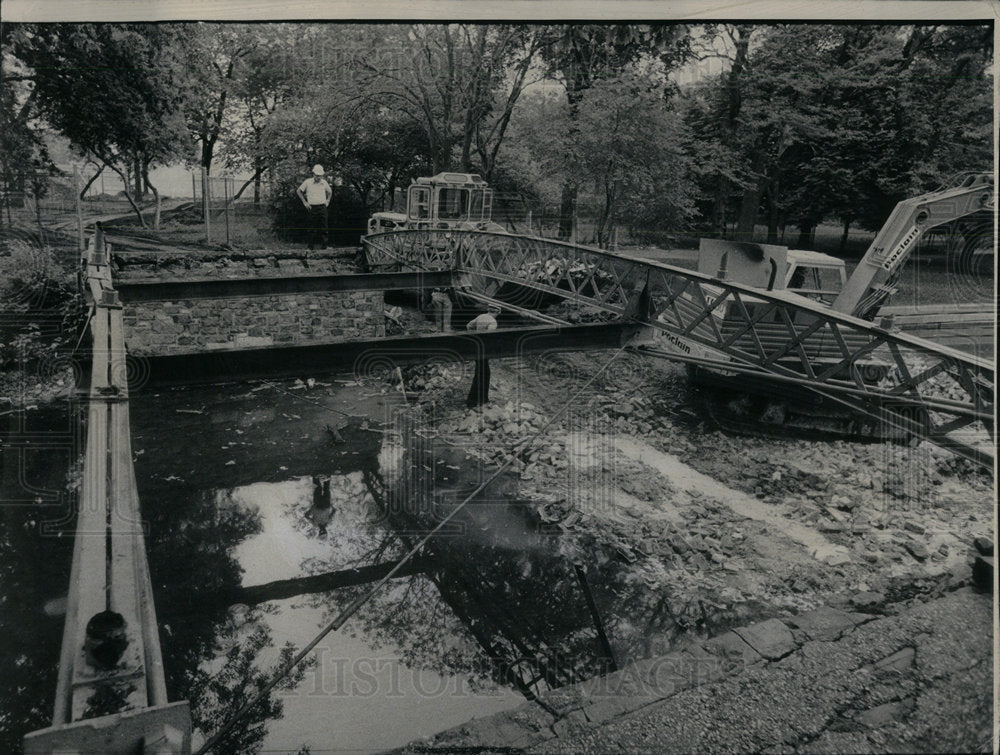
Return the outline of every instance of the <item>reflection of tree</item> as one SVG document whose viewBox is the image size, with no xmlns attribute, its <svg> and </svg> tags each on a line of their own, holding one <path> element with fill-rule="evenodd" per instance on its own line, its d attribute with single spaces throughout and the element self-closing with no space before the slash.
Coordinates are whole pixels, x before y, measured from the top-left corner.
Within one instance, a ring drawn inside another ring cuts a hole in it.
<svg viewBox="0 0 1000 755">
<path fill-rule="evenodd" d="M 64 617 L 47 615 L 43 608 L 45 601 L 64 595 L 69 582 L 75 516 L 64 522 L 76 499 L 63 493 L 60 506 L 17 504 L 41 490 L 65 490 L 67 454 L 57 448 L 34 452 L 11 445 L 4 447 L 8 429 L 6 423 L 16 420 L 17 414 L 10 414 L 0 425 L 0 559 L 0 752 L 20 752 L 22 735 L 51 725 Z M 44 429 L 54 434 L 67 427 L 66 405 L 41 406 L 31 417 L 34 430 Z M 59 533 L 43 533 L 43 526 L 58 521 Z"/>
<path fill-rule="evenodd" d="M 60 616 L 47 616 L 43 610 L 43 602 L 65 590 L 68 584 L 73 537 L 45 537 L 39 534 L 42 517 L 34 506 L 0 506 L 0 639 L 0 752 L 20 752 L 22 735 L 51 725 L 64 620 Z M 7 475 L 4 469 L 3 479 L 18 479 L 16 474 Z M 0 497 L 9 492 L 0 488 Z"/>
<path fill-rule="evenodd" d="M 147 552 L 162 632 L 161 641 L 169 698 L 190 700 L 194 726 L 207 735 L 213 734 L 238 708 L 255 694 L 278 667 L 263 672 L 254 665 L 260 652 L 274 644 L 269 631 L 258 624 L 246 639 L 228 650 L 225 663 L 219 672 L 209 673 L 201 668 L 218 655 L 220 639 L 226 634 L 228 604 L 217 596 L 235 593 L 240 587 L 242 570 L 232 554 L 236 546 L 262 530 L 259 513 L 236 504 L 230 491 L 211 494 L 181 487 L 167 497 L 160 488 L 158 495 L 140 496 L 141 500 L 155 500 L 157 505 L 148 514 Z M 217 752 L 243 753 L 256 751 L 266 735 L 266 721 L 282 716 L 282 703 L 267 695 L 219 745 Z M 282 652 L 282 663 L 295 651 L 286 646 Z M 305 668 L 300 667 L 290 679 L 300 679 Z"/>
<path fill-rule="evenodd" d="M 167 496 L 162 488 L 159 495 L 144 496 L 140 489 L 140 500 L 156 500 L 156 506 L 147 512 L 149 531 L 147 546 L 150 570 L 160 623 L 165 635 L 162 639 L 167 687 L 172 699 L 184 699 L 191 687 L 191 676 L 202 662 L 215 656 L 217 630 L 226 617 L 226 605 L 211 599 L 218 594 L 240 587 L 242 570 L 232 555 L 234 548 L 249 537 L 261 531 L 260 514 L 235 504 L 230 493 L 215 495 L 183 488 Z"/>
<path fill-rule="evenodd" d="M 617 659 L 639 659 L 666 650 L 683 630 L 672 611 L 673 596 L 652 589 L 605 546 L 590 538 L 577 538 L 576 546 L 567 546 L 563 533 L 542 530 L 534 506 L 517 498 L 517 479 L 501 477 L 478 494 L 454 520 L 464 526 L 461 535 L 438 534 L 426 545 L 424 557 L 433 564 L 422 587 L 428 593 L 432 586 L 448 608 L 449 617 L 458 619 L 490 664 L 490 674 L 495 682 L 511 683 L 529 696 L 543 688 L 559 686 L 610 670 L 614 663 L 596 628 L 602 623 Z M 366 470 L 365 481 L 403 547 L 408 549 L 448 511 L 475 490 L 481 478 L 470 468 L 463 450 L 425 444 L 415 434 L 406 438 L 404 472 L 384 481 L 376 469 Z M 409 655 L 443 671 L 468 671 L 469 655 L 448 667 L 449 656 L 433 657 L 445 623 L 435 623 L 436 634 L 424 630 L 435 619 L 417 601 L 431 602 L 431 597 L 408 595 L 397 589 L 384 606 L 366 614 L 365 631 L 395 640 Z M 437 470 L 461 468 L 464 482 L 444 479 Z M 591 611 L 579 578 L 584 572 L 597 610 Z M 421 470 L 430 470 L 433 480 L 415 480 Z M 575 560 L 586 553 L 585 570 Z M 392 602 L 396 603 L 391 614 L 385 613 Z"/>
<path fill-rule="evenodd" d="M 489 663 L 490 673 L 495 682 L 511 682 L 529 697 L 540 682 L 556 687 L 592 674 L 603 668 L 603 661 L 572 566 L 558 554 L 558 543 L 534 533 L 535 524 L 515 499 L 508 500 L 509 480 L 500 479 L 496 485 L 488 486 L 456 520 L 461 523 L 467 536 L 436 535 L 426 546 L 426 557 L 436 565 L 427 578 L 449 609 L 447 613 L 458 617 Z M 429 530 L 437 521 L 429 512 L 432 506 L 412 479 L 393 480 L 388 489 L 376 470 L 366 471 L 366 482 L 403 545 L 408 549 L 419 539 L 414 533 Z M 448 450 L 419 448 L 410 445 L 407 449 L 411 469 L 442 469 L 461 458 L 449 458 Z M 512 526 L 519 532 L 514 542 L 500 535 L 489 538 L 472 536 L 497 524 Z M 425 638 L 411 631 L 400 644 L 409 648 L 412 656 L 429 657 L 421 643 Z M 454 505 L 476 487 L 473 480 L 467 491 L 451 483 Z M 440 494 L 444 486 L 437 479 L 428 489 L 429 495 Z M 400 601 L 395 613 L 411 613 L 420 607 L 406 606 Z M 431 643 L 440 638 L 440 631 L 428 638 Z M 375 616 L 374 623 L 385 623 L 385 617 Z M 402 496 L 391 488 L 398 483 Z"/>
<path fill-rule="evenodd" d="M 289 643 L 282 648 L 280 660 L 271 668 L 262 671 L 256 666 L 257 658 L 261 651 L 273 645 L 273 640 L 268 627 L 257 625 L 244 642 L 228 650 L 224 666 L 218 672 L 210 673 L 197 669 L 191 676 L 191 685 L 188 695 L 195 727 L 208 735 L 213 734 L 230 721 L 232 715 L 262 690 L 278 670 L 286 666 L 295 654 L 295 647 Z M 214 746 L 212 751 L 220 755 L 258 752 L 267 732 L 266 721 L 281 718 L 283 714 L 283 702 L 268 693 L 246 713 L 221 741 Z M 306 671 L 316 664 L 315 658 L 298 665 L 277 685 L 276 689 L 292 689 L 301 682 Z"/>
</svg>

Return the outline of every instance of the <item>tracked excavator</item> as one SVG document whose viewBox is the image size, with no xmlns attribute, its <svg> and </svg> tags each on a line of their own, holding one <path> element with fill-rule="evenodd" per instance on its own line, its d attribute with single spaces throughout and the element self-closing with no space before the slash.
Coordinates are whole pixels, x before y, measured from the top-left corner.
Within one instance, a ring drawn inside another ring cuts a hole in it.
<svg viewBox="0 0 1000 755">
<path fill-rule="evenodd" d="M 994 181 L 992 173 L 964 173 L 933 192 L 902 201 L 895 208 L 848 279 L 843 262 L 835 257 L 773 245 L 701 240 L 698 271 L 715 278 L 750 285 L 794 301 L 797 296 L 820 303 L 837 312 L 874 322 L 883 306 L 895 292 L 900 273 L 922 236 L 934 228 L 950 231 L 949 254 L 957 255 L 965 267 L 983 270 L 982 257 L 994 261 L 993 224 L 996 211 Z M 806 387 L 771 382 L 766 376 L 743 374 L 688 364 L 698 404 L 718 424 L 732 431 L 753 433 L 789 433 L 882 440 L 910 440 L 914 434 L 880 423 L 877 418 L 852 413 L 841 401 L 830 401 Z M 765 311 L 767 302 L 746 296 L 741 303 L 729 302 L 710 313 L 722 335 L 733 334 L 735 345 L 753 351 L 752 338 L 770 348 L 779 348 L 788 335 L 787 326 L 775 316 L 772 323 L 764 315 L 751 332 L 744 332 L 747 319 Z M 804 346 L 814 364 L 835 364 L 842 358 L 842 345 L 831 339 L 812 339 Z M 864 380 L 872 385 L 886 379 L 893 365 L 874 351 L 855 364 Z M 705 303 L 690 296 L 681 296 L 678 305 L 703 312 Z M 802 361 L 791 354 L 786 363 L 793 367 Z M 678 343 L 663 344 L 677 351 Z"/>
</svg>

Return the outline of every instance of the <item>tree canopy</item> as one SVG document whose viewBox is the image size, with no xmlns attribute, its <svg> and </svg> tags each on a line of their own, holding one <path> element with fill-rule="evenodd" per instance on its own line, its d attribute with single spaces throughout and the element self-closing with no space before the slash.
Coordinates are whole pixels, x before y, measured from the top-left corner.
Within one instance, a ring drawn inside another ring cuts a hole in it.
<svg viewBox="0 0 1000 755">
<path fill-rule="evenodd" d="M 578 212 L 593 211 L 593 241 L 607 244 L 621 225 L 636 235 L 679 231 L 751 236 L 760 222 L 773 242 L 785 226 L 797 227 L 804 244 L 820 221 L 877 229 L 897 200 L 938 186 L 950 173 L 989 166 L 992 146 L 992 36 L 988 25 L 687 24 L 186 24 L 89 24 L 7 25 L 3 28 L 4 179 L 28 165 L 46 166 L 45 128 L 66 136 L 81 155 L 111 169 L 144 193 L 150 166 L 179 163 L 250 172 L 257 196 L 262 176 L 291 185 L 318 161 L 365 213 L 391 205 L 394 190 L 418 175 L 448 170 L 475 172 L 538 203 L 561 205 L 563 235 Z M 707 62 L 719 63 L 712 72 L 696 73 Z"/>
</svg>

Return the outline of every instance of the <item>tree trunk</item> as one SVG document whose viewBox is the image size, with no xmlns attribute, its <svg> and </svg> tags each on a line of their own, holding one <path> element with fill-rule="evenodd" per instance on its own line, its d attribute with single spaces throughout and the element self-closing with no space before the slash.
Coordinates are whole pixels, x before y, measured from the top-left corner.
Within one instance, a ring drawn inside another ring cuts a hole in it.
<svg viewBox="0 0 1000 755">
<path fill-rule="evenodd" d="M 142 177 L 142 162 L 139 155 L 137 153 L 133 158 L 133 163 L 134 183 L 135 189 L 134 194 L 137 200 L 141 201 L 144 197 Z"/>
<path fill-rule="evenodd" d="M 261 198 L 261 179 L 264 168 L 258 157 L 255 159 L 254 191 L 253 198 L 253 204 L 255 208 L 260 206 Z"/>
<path fill-rule="evenodd" d="M 780 221 L 780 216 L 778 208 L 778 185 L 776 180 L 772 179 L 767 185 L 765 193 L 765 200 L 767 207 L 767 243 L 775 244 L 779 243 L 778 237 Z"/>
<path fill-rule="evenodd" d="M 161 199 L 158 191 L 155 186 L 150 183 L 149 186 L 154 196 L 155 202 L 154 229 L 158 231 L 160 230 L 161 212 Z"/>
<path fill-rule="evenodd" d="M 721 176 L 717 189 L 711 217 L 711 228 L 714 234 L 720 237 L 725 236 L 726 226 L 726 209 L 730 184 L 729 179 Z"/>
<path fill-rule="evenodd" d="M 608 249 L 614 225 L 613 217 L 614 217 L 616 206 L 616 182 L 610 184 L 606 184 L 605 191 L 605 204 L 600 217 L 597 230 L 597 239 L 599 247 L 603 249 Z"/>
<path fill-rule="evenodd" d="M 157 189 L 149 180 L 148 174 L 149 166 L 148 162 L 144 161 L 143 166 L 142 179 L 144 186 L 147 186 L 153 193 L 155 202 L 154 229 L 158 231 L 160 229 L 161 209 L 161 201 L 159 193 Z"/>
<path fill-rule="evenodd" d="M 254 185 L 254 203 L 258 205 L 259 201 L 260 178 L 264 168 L 258 168 L 252 177 L 246 180 L 240 188 L 230 199 L 230 203 L 237 201 L 249 185 Z"/>
<path fill-rule="evenodd" d="M 845 253 L 849 235 L 849 231 L 852 219 L 848 217 L 844 221 L 843 229 L 839 246 L 839 254 L 842 255 Z"/>
<path fill-rule="evenodd" d="M 573 231 L 574 213 L 578 190 L 576 185 L 570 181 L 566 181 L 563 185 L 560 212 L 558 238 L 563 239 L 569 239 L 572 235 Z"/>
<path fill-rule="evenodd" d="M 740 215 L 736 231 L 736 240 L 751 242 L 753 239 L 761 197 L 761 188 L 759 183 L 752 188 L 745 190 L 742 197 Z"/>
<path fill-rule="evenodd" d="M 779 224 L 777 211 L 773 208 L 770 208 L 768 214 L 767 240 L 766 243 L 773 244 L 779 243 L 778 236 Z"/>
<path fill-rule="evenodd" d="M 146 228 L 147 226 L 140 209 L 134 200 L 129 190 L 130 186 L 129 177 L 115 166 L 105 161 L 105 165 L 111 168 L 122 180 L 125 188 L 123 192 L 136 215 L 141 227 Z"/>
<path fill-rule="evenodd" d="M 799 235 L 797 245 L 801 248 L 810 250 L 813 244 L 816 223 L 808 220 L 802 220 L 799 225 Z"/>
<path fill-rule="evenodd" d="M 83 187 L 80 193 L 79 197 L 82 201 L 85 198 L 86 194 L 89 189 L 97 179 L 103 172 L 105 165 L 100 165 L 96 173 L 89 179 Z"/>
</svg>

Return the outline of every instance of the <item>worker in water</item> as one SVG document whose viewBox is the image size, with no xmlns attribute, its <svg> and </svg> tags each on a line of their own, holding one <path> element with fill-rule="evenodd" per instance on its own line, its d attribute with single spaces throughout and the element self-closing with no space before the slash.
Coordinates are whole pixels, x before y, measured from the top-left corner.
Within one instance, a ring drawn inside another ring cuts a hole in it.
<svg viewBox="0 0 1000 755">
<path fill-rule="evenodd" d="M 490 372 L 488 359 L 484 355 L 475 360 L 475 370 L 472 384 L 466 405 L 472 409 L 488 402 L 489 398 Z M 486 313 L 480 315 L 467 323 L 466 328 L 471 331 L 488 331 L 497 329 L 497 318 L 502 310 L 497 304 L 490 304 Z"/>
<path fill-rule="evenodd" d="M 330 185 L 324 178 L 324 167 L 320 164 L 315 164 L 312 169 L 312 178 L 304 180 L 297 190 L 297 194 L 309 213 L 308 228 L 308 247 L 311 251 L 318 244 L 320 248 L 326 248 L 328 244 L 328 207 L 332 197 L 332 190 Z"/>
<path fill-rule="evenodd" d="M 434 309 L 437 328 L 441 332 L 448 332 L 452 330 L 451 319 L 453 305 L 447 292 L 442 288 L 434 288 L 431 294 L 431 302 Z"/>
</svg>

